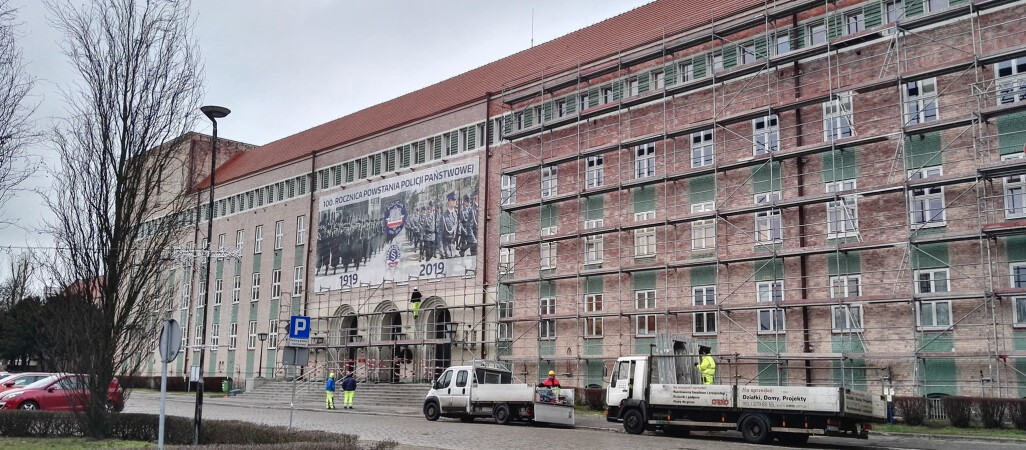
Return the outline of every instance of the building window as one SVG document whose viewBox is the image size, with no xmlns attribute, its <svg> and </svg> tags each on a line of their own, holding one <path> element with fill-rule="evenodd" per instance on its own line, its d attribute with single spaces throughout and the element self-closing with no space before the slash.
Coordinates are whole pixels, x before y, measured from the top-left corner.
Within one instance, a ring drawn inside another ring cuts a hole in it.
<svg viewBox="0 0 1026 450">
<path fill-rule="evenodd" d="M 928 0 L 924 2 L 924 12 L 928 13 L 941 11 L 947 9 L 949 6 L 949 0 Z"/>
<path fill-rule="evenodd" d="M 555 243 L 546 242 L 540 244 L 540 255 L 541 259 L 540 264 L 540 270 L 546 270 L 555 269 L 557 254 L 557 244 Z"/>
<path fill-rule="evenodd" d="M 1018 297 L 1012 299 L 1013 305 L 1013 321 L 1014 319 L 1013 325 L 1017 327 L 1026 327 L 1026 297 Z"/>
<path fill-rule="evenodd" d="M 775 36 L 775 41 L 774 50 L 776 55 L 781 55 L 790 52 L 790 38 L 789 33 L 785 32 L 778 32 Z"/>
<path fill-rule="evenodd" d="M 740 59 L 740 63 L 741 65 L 753 63 L 757 61 L 757 57 L 754 42 L 748 42 L 743 44 L 742 44 L 737 47 L 737 52 Z"/>
<path fill-rule="evenodd" d="M 654 175 L 655 171 L 655 143 L 647 143 L 635 147 L 635 174 L 636 178 L 646 178 Z"/>
<path fill-rule="evenodd" d="M 566 100 L 558 100 L 555 102 L 555 106 L 557 117 L 563 117 L 567 115 L 567 107 Z"/>
<path fill-rule="evenodd" d="M 678 65 L 679 79 L 680 82 L 683 83 L 691 81 L 694 79 L 694 75 L 693 64 L 690 62 L 683 62 Z"/>
<path fill-rule="evenodd" d="M 849 93 L 835 94 L 836 98 L 823 104 L 824 124 L 824 140 L 828 142 L 836 140 L 850 137 L 854 135 L 853 122 L 853 112 L 850 92 Z"/>
<path fill-rule="evenodd" d="M 546 198 L 554 196 L 557 192 L 558 170 L 558 166 L 547 166 L 541 168 L 541 197 Z"/>
<path fill-rule="evenodd" d="M 255 228 L 254 254 L 258 254 L 262 253 L 262 225 L 257 225 Z"/>
<path fill-rule="evenodd" d="M 1010 219 L 1026 217 L 1026 175 L 1020 174 L 1003 178 L 1004 196 L 1005 218 Z M 1024 156 L 1021 154 L 1005 155 L 1002 160 L 1020 159 Z"/>
<path fill-rule="evenodd" d="M 258 321 L 254 320 L 249 321 L 247 349 L 255 349 L 257 345 L 256 343 L 257 341 L 257 322 Z"/>
<path fill-rule="evenodd" d="M 603 336 L 602 327 L 602 317 L 590 317 L 585 319 L 585 338 L 598 338 Z"/>
<path fill-rule="evenodd" d="M 501 205 L 512 205 L 516 200 L 516 177 L 513 175 L 502 175 L 500 183 L 501 183 L 500 200 Z"/>
<path fill-rule="evenodd" d="M 784 300 L 783 280 L 776 280 L 772 281 L 756 282 L 757 296 L 757 302 L 763 303 L 768 302 L 778 303 Z"/>
<path fill-rule="evenodd" d="M 657 334 L 657 315 L 639 315 L 635 317 L 635 334 L 639 336 L 648 336 Z"/>
<path fill-rule="evenodd" d="M 910 209 L 911 221 L 913 225 L 923 227 L 937 227 L 946 225 L 946 214 L 944 204 L 944 186 L 939 186 L 911 189 Z M 936 166 L 909 171 L 909 179 L 913 180 L 939 177 L 943 175 L 942 166 Z"/>
<path fill-rule="evenodd" d="M 217 306 L 221 305 L 222 301 L 223 285 L 223 279 L 219 278 L 215 280 L 215 292 L 214 305 Z"/>
<path fill-rule="evenodd" d="M 294 268 L 293 291 L 293 296 L 297 296 L 301 294 L 303 289 L 303 274 L 304 266 L 298 266 Z"/>
<path fill-rule="evenodd" d="M 500 274 L 512 274 L 515 260 L 515 249 L 511 248 L 501 248 L 499 254 L 499 270 Z"/>
<path fill-rule="evenodd" d="M 610 85 L 601 89 L 601 98 L 603 104 L 607 104 L 613 102 L 613 89 Z"/>
<path fill-rule="evenodd" d="M 296 242 L 296 246 L 305 244 L 306 222 L 306 216 L 297 216 Z"/>
<path fill-rule="evenodd" d="M 812 46 L 824 43 L 827 41 L 826 25 L 820 21 L 817 22 L 807 25 L 808 44 Z"/>
<path fill-rule="evenodd" d="M 187 281 L 182 284 L 182 302 L 181 309 L 189 309 L 190 304 L 191 290 L 191 282 Z"/>
<path fill-rule="evenodd" d="M 830 292 L 831 298 L 845 298 L 861 296 L 861 275 L 846 275 L 844 276 L 835 276 L 830 278 Z"/>
<path fill-rule="evenodd" d="M 837 332 L 858 332 L 863 331 L 863 310 L 862 305 L 838 305 L 832 307 L 832 331 Z"/>
<path fill-rule="evenodd" d="M 603 309 L 602 301 L 603 303 L 603 294 L 588 294 L 584 296 L 585 304 L 585 312 L 590 313 L 601 312 Z"/>
<path fill-rule="evenodd" d="M 706 130 L 697 132 L 691 134 L 691 167 L 694 168 L 712 165 L 714 159 L 713 130 Z"/>
<path fill-rule="evenodd" d="M 713 249 L 715 246 L 715 233 L 716 223 L 714 218 L 709 219 L 697 220 L 692 223 L 692 250 L 700 250 Z M 697 214 L 714 211 L 714 202 L 705 202 L 691 205 L 691 214 Z"/>
<path fill-rule="evenodd" d="M 278 319 L 269 319 L 268 336 L 268 349 L 275 349 L 277 346 L 278 324 Z"/>
<path fill-rule="evenodd" d="M 910 125 L 930 122 L 938 120 L 937 94 L 935 78 L 930 78 L 906 83 L 904 92 L 905 96 L 905 121 L 906 125 Z"/>
<path fill-rule="evenodd" d="M 195 329 L 193 350 L 197 352 L 202 349 L 202 325 L 196 325 Z"/>
<path fill-rule="evenodd" d="M 845 15 L 845 19 L 846 23 L 845 25 L 847 34 L 852 34 L 860 32 L 865 29 L 865 17 L 864 13 L 860 12 L 856 12 Z"/>
<path fill-rule="evenodd" d="M 539 303 L 540 305 L 539 314 L 543 316 L 547 315 L 551 315 L 555 314 L 555 307 L 556 299 L 553 297 L 544 297 L 540 299 Z"/>
<path fill-rule="evenodd" d="M 776 209 L 765 211 L 757 212 L 755 216 L 755 232 L 756 242 L 761 244 L 770 243 L 778 243 L 782 241 L 782 219 L 780 210 Z M 755 195 L 755 204 L 765 204 L 774 202 L 780 200 L 780 195 L 779 191 L 772 192 Z"/>
<path fill-rule="evenodd" d="M 753 151 L 754 155 L 759 155 L 779 151 L 779 130 L 778 117 L 774 115 L 764 117 L 752 120 L 753 128 L 753 137 L 754 144 Z"/>
<path fill-rule="evenodd" d="M 710 65 L 714 74 L 720 72 L 724 69 L 724 60 L 723 56 L 721 52 L 715 52 L 710 55 Z"/>
<path fill-rule="evenodd" d="M 717 315 L 716 311 L 703 311 L 693 313 L 693 330 L 694 334 L 715 334 L 717 331 Z M 715 305 L 715 286 L 697 286 L 693 288 L 693 302 L 694 306 L 710 306 Z"/>
<path fill-rule="evenodd" d="M 949 270 L 946 268 L 941 269 L 933 269 L 919 270 L 915 271 L 916 289 L 916 294 L 924 294 L 950 292 Z"/>
<path fill-rule="evenodd" d="M 602 186 L 604 183 L 604 159 L 603 155 L 598 155 L 594 156 L 591 156 L 586 159 L 586 184 L 587 188 L 593 188 Z"/>
<path fill-rule="evenodd" d="M 283 243 L 283 227 L 284 221 L 277 221 L 275 224 L 275 234 L 274 249 L 277 250 L 282 249 Z"/>
<path fill-rule="evenodd" d="M 639 81 L 635 76 L 627 80 L 627 97 L 632 97 L 638 95 L 639 91 Z"/>
<path fill-rule="evenodd" d="M 281 269 L 276 269 L 272 271 L 272 283 L 271 290 L 272 299 L 279 299 L 281 295 Z"/>
<path fill-rule="evenodd" d="M 785 315 L 783 309 L 760 309 L 758 312 L 758 333 L 763 334 L 779 333 L 785 331 Z"/>
<path fill-rule="evenodd" d="M 237 322 L 230 322 L 229 345 L 229 350 L 234 350 L 237 346 L 237 342 L 238 326 Z"/>
<path fill-rule="evenodd" d="M 1026 57 L 1017 58 L 996 63 L 996 83 L 998 104 L 1008 104 L 1017 102 L 1026 101 Z"/>
<path fill-rule="evenodd" d="M 584 264 L 587 265 L 599 264 L 603 262 L 604 245 L 603 236 L 589 236 L 584 238 L 584 245 L 585 249 L 584 260 Z"/>
<path fill-rule="evenodd" d="M 241 276 L 236 275 L 233 278 L 232 303 L 235 304 L 239 303 L 241 294 Z"/>
<path fill-rule="evenodd" d="M 1010 263 L 1010 273 L 1011 277 L 1010 282 L 1010 287 L 1015 288 L 1026 288 L 1026 262 Z"/>
<path fill-rule="evenodd" d="M 942 330 L 946 329 L 952 325 L 951 301 L 924 301 L 919 303 L 917 311 L 918 326 L 923 330 Z"/>
<path fill-rule="evenodd" d="M 211 335 L 209 340 L 210 342 L 210 350 L 215 352 L 219 344 L 219 323 L 215 323 L 211 325 Z"/>
<path fill-rule="evenodd" d="M 556 333 L 555 320 L 551 319 L 547 319 L 539 321 L 539 339 L 547 340 L 551 340 L 556 338 Z"/>
<path fill-rule="evenodd" d="M 218 247 L 217 247 L 219 251 L 224 251 L 225 249 L 226 235 L 222 233 L 223 234 L 219 234 L 218 239 Z"/>
<path fill-rule="evenodd" d="M 513 323 L 499 323 L 497 329 L 497 337 L 499 341 L 511 341 L 513 333 L 512 327 Z"/>
<path fill-rule="evenodd" d="M 855 195 L 849 195 L 827 203 L 827 224 L 828 238 L 833 239 L 858 235 L 858 220 L 857 201 Z M 854 190 L 856 187 L 856 180 L 845 180 L 840 182 L 828 183 L 826 186 L 826 193 L 837 193 Z"/>
<path fill-rule="evenodd" d="M 656 290 L 636 290 L 635 295 L 636 309 L 640 310 L 647 309 L 653 309 L 657 307 L 656 296 Z"/>
<path fill-rule="evenodd" d="M 590 102 L 589 94 L 586 92 L 579 95 L 579 106 L 578 110 L 583 111 L 589 108 Z"/>
<path fill-rule="evenodd" d="M 892 23 L 896 22 L 900 19 L 904 18 L 905 12 L 905 8 L 903 0 L 890 0 L 885 2 L 886 20 L 887 23 Z"/>
<path fill-rule="evenodd" d="M 655 71 L 650 74 L 651 79 L 650 84 L 654 87 L 651 89 L 657 90 L 665 88 L 665 75 L 663 71 Z"/>
</svg>

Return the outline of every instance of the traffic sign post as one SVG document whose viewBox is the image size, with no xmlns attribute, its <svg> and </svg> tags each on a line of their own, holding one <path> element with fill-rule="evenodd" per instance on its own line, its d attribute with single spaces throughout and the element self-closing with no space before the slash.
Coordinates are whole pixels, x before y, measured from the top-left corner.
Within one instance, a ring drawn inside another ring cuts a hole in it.
<svg viewBox="0 0 1026 450">
<path fill-rule="evenodd" d="M 310 323 L 310 318 L 307 316 L 291 316 L 288 330 L 289 334 L 288 339 L 288 344 L 283 353 L 282 365 L 291 365 L 295 368 L 308 365 L 309 359 Z M 293 422 L 294 403 L 296 388 L 296 375 L 294 372 L 292 383 L 292 391 L 290 403 L 290 416 L 288 429 L 291 430 Z"/>
<path fill-rule="evenodd" d="M 306 348 L 309 346 L 310 334 L 310 318 L 306 316 L 290 316 L 289 335 L 288 347 L 295 347 Z"/>
<path fill-rule="evenodd" d="M 162 450 L 164 446 L 165 415 L 167 380 L 167 365 L 176 358 L 181 348 L 182 336 L 183 330 L 175 319 L 167 318 L 162 329 L 158 346 L 162 363 L 160 409 L 158 437 L 158 450 Z"/>
</svg>

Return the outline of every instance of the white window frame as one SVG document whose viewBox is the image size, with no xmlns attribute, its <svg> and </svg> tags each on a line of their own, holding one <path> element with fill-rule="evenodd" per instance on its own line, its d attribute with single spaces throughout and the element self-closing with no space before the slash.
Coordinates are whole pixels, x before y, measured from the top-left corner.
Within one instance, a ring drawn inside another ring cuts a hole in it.
<svg viewBox="0 0 1026 450">
<path fill-rule="evenodd" d="M 262 232 L 263 226 L 258 224 L 255 228 L 254 254 L 258 254 L 262 253 L 262 239 L 263 241 Z"/>
<path fill-rule="evenodd" d="M 600 235 L 594 235 L 583 238 L 584 256 L 584 265 L 591 265 L 603 263 L 604 251 L 604 238 Z"/>
<path fill-rule="evenodd" d="M 693 334 L 698 335 L 713 335 L 717 334 L 718 327 L 716 311 L 700 311 L 693 313 Z M 694 286 L 692 289 L 692 302 L 694 306 L 710 306 L 716 304 L 716 289 L 715 285 L 704 285 L 702 286 Z M 700 321 L 703 326 L 701 330 L 698 327 Z"/>
<path fill-rule="evenodd" d="M 1026 297 L 1014 297 L 1011 302 L 1013 310 L 1013 326 L 1017 328 L 1026 328 Z"/>
<path fill-rule="evenodd" d="M 654 176 L 655 172 L 655 143 L 648 143 L 636 146 L 634 154 L 635 158 L 635 179 L 639 179 Z"/>
<path fill-rule="evenodd" d="M 1026 288 L 1026 262 L 1014 262 L 1009 264 L 1009 288 Z M 1016 271 L 1022 269 L 1024 273 L 1022 277 L 1022 283 L 1017 283 L 1016 276 Z"/>
<path fill-rule="evenodd" d="M 768 244 L 781 243 L 783 239 L 782 214 L 779 209 L 774 208 L 766 211 L 757 212 L 755 215 L 755 236 L 756 244 Z M 772 191 L 755 195 L 755 204 L 769 203 L 780 200 L 780 191 Z"/>
<path fill-rule="evenodd" d="M 823 108 L 824 142 L 830 142 L 855 136 L 855 133 L 852 96 L 850 92 L 835 94 L 836 98 L 827 101 L 823 103 Z"/>
<path fill-rule="evenodd" d="M 512 341 L 513 332 L 513 328 L 512 323 L 502 322 L 498 323 L 497 332 L 497 339 L 500 341 Z"/>
<path fill-rule="evenodd" d="M 777 303 L 785 301 L 784 280 L 772 280 L 770 281 L 762 281 L 756 283 L 756 303 Z"/>
<path fill-rule="evenodd" d="M 603 309 L 603 302 L 604 298 L 602 293 L 594 293 L 590 294 L 585 294 L 584 299 L 584 313 L 592 313 L 601 312 Z"/>
<path fill-rule="evenodd" d="M 850 275 L 843 275 L 833 276 L 829 278 L 830 288 L 830 294 L 831 298 L 848 298 L 857 297 L 862 295 L 862 284 L 861 275 Z"/>
<path fill-rule="evenodd" d="M 925 228 L 946 226 L 946 206 L 944 185 L 912 189 L 909 194 L 910 220 L 912 227 L 920 227 Z M 943 176 L 943 166 L 933 166 L 909 171 L 909 180 L 923 179 Z M 935 201 L 939 201 L 939 208 L 935 208 Z M 939 214 L 933 211 L 939 209 Z"/>
<path fill-rule="evenodd" d="M 268 343 L 267 349 L 273 349 L 277 348 L 278 324 L 278 319 L 269 319 L 268 326 L 268 334 L 269 336 L 267 341 Z"/>
<path fill-rule="evenodd" d="M 584 320 L 584 338 L 599 338 L 603 337 L 602 324 L 602 317 L 586 317 Z"/>
<path fill-rule="evenodd" d="M 510 274 L 514 272 L 515 254 L 515 248 L 507 248 L 500 248 L 499 255 L 499 274 Z"/>
<path fill-rule="evenodd" d="M 215 291 L 214 306 L 218 306 L 222 304 L 223 286 L 223 279 L 218 277 L 215 281 Z"/>
<path fill-rule="evenodd" d="M 220 328 L 219 327 L 219 323 L 213 323 L 211 326 L 211 335 L 209 340 L 210 342 L 209 346 L 211 351 L 216 351 L 219 346 L 219 336 L 220 338 L 219 332 Z"/>
<path fill-rule="evenodd" d="M 827 221 L 827 239 L 835 239 L 859 235 L 859 229 L 857 199 L 856 195 L 847 195 L 826 203 Z M 838 193 L 848 191 L 853 191 L 857 189 L 857 180 L 849 179 L 825 184 L 826 193 Z"/>
<path fill-rule="evenodd" d="M 236 247 L 240 252 L 240 254 L 244 247 L 245 235 L 245 231 L 242 229 L 238 230 L 237 229 L 236 238 Z"/>
<path fill-rule="evenodd" d="M 543 316 L 552 315 L 556 313 L 556 297 L 541 297 L 539 300 L 539 315 Z"/>
<path fill-rule="evenodd" d="M 807 42 L 808 46 L 813 46 L 825 43 L 827 42 L 827 25 L 821 20 L 806 24 L 805 34 L 806 32 Z"/>
<path fill-rule="evenodd" d="M 705 250 L 714 249 L 716 244 L 716 218 L 706 219 L 693 221 L 691 227 L 692 250 Z M 691 214 L 714 211 L 715 207 L 714 202 L 710 201 L 691 205 Z"/>
<path fill-rule="evenodd" d="M 292 295 L 297 296 L 301 295 L 303 290 L 303 283 L 304 275 L 303 271 L 305 266 L 296 266 L 294 269 L 293 288 Z"/>
<path fill-rule="evenodd" d="M 693 64 L 690 60 L 686 62 L 682 62 L 678 64 L 678 78 L 680 83 L 685 83 L 694 80 L 694 69 Z"/>
<path fill-rule="evenodd" d="M 565 99 L 561 100 L 557 100 L 555 103 L 555 108 L 557 117 L 561 118 L 567 116 L 567 103 Z"/>
<path fill-rule="evenodd" d="M 785 32 L 778 32 L 774 34 L 773 45 L 773 50 L 775 55 L 782 55 L 791 52 L 790 37 L 789 33 Z"/>
<path fill-rule="evenodd" d="M 594 155 L 586 158 L 586 188 L 594 188 L 604 186 L 604 155 Z"/>
<path fill-rule="evenodd" d="M 203 334 L 202 336 L 202 329 L 203 325 L 200 324 L 195 326 L 194 340 L 193 349 L 195 353 L 201 350 Z"/>
<path fill-rule="evenodd" d="M 995 78 L 996 100 L 998 105 L 1008 104 L 1026 101 L 1026 56 L 1002 61 L 995 64 Z M 1002 75 L 1002 71 L 1008 72 Z"/>
<path fill-rule="evenodd" d="M 296 246 L 304 245 L 306 241 L 306 216 L 302 215 L 297 217 Z"/>
<path fill-rule="evenodd" d="M 191 296 L 191 280 L 186 280 L 182 285 L 182 302 L 181 309 L 187 310 L 190 306 Z"/>
<path fill-rule="evenodd" d="M 628 79 L 625 88 L 626 88 L 625 97 L 631 97 L 639 95 L 639 80 L 637 77 L 633 77 Z"/>
<path fill-rule="evenodd" d="M 273 269 L 272 272 L 271 297 L 273 299 L 279 299 L 281 296 L 281 269 Z"/>
<path fill-rule="evenodd" d="M 274 249 L 279 250 L 283 248 L 284 223 L 284 221 L 277 221 L 275 224 L 275 232 Z"/>
<path fill-rule="evenodd" d="M 736 50 L 738 58 L 739 65 L 744 65 L 753 63 L 758 60 L 754 42 L 750 41 L 745 43 L 738 45 Z"/>
<path fill-rule="evenodd" d="M 951 287 L 950 270 L 947 268 L 935 268 L 931 269 L 922 269 L 914 271 L 914 286 L 916 294 L 926 294 L 951 292 Z M 938 274 L 943 273 L 943 285 L 939 284 Z"/>
<path fill-rule="evenodd" d="M 949 300 L 938 300 L 934 301 L 923 301 L 917 302 L 916 310 L 917 324 L 920 331 L 939 331 L 949 329 L 953 324 L 952 302 Z M 947 324 L 940 324 L 938 318 L 942 317 L 937 312 L 939 305 L 946 305 L 947 315 L 946 320 Z M 924 317 L 924 312 L 927 312 L 927 317 Z M 928 322 L 923 319 L 928 319 Z"/>
<path fill-rule="evenodd" d="M 864 330 L 864 312 L 862 304 L 848 304 L 844 305 L 835 305 L 831 307 L 832 332 L 836 333 L 860 332 Z M 843 317 L 843 321 L 838 321 L 839 317 Z"/>
<path fill-rule="evenodd" d="M 657 252 L 656 227 L 647 227 L 634 230 L 634 258 L 643 258 L 655 256 Z"/>
<path fill-rule="evenodd" d="M 541 180 L 540 185 L 542 198 L 548 198 L 557 195 L 558 185 L 558 166 L 553 165 L 551 166 L 545 166 L 541 168 Z"/>
<path fill-rule="evenodd" d="M 691 145 L 691 167 L 694 168 L 709 166 L 713 164 L 715 160 L 715 139 L 713 130 L 712 129 L 692 133 L 690 141 Z"/>
<path fill-rule="evenodd" d="M 635 336 L 655 336 L 658 332 L 658 315 L 654 314 L 635 315 Z"/>
<path fill-rule="evenodd" d="M 935 77 L 921 80 L 906 82 L 903 88 L 904 103 L 905 125 L 912 125 L 933 122 L 940 119 L 940 114 L 938 100 L 938 92 Z"/>
<path fill-rule="evenodd" d="M 775 334 L 784 333 L 786 330 L 786 317 L 785 310 L 781 308 L 769 308 L 765 309 L 757 309 L 757 322 L 758 334 Z M 763 317 L 767 315 L 770 319 L 768 328 L 763 328 Z"/>
<path fill-rule="evenodd" d="M 652 86 L 652 90 L 657 90 L 665 88 L 665 73 L 661 70 L 650 72 L 650 85 Z"/>
<path fill-rule="evenodd" d="M 752 120 L 753 138 L 753 155 L 755 156 L 775 152 L 780 149 L 779 132 L 779 120 L 777 115 L 773 114 Z"/>
<path fill-rule="evenodd" d="M 252 274 L 251 293 L 251 301 L 259 301 L 260 297 L 261 272 L 255 272 Z"/>
<path fill-rule="evenodd" d="M 648 289 L 644 290 L 638 290 L 634 291 L 635 303 L 635 309 L 640 310 L 648 310 L 657 308 L 658 304 L 657 297 L 657 291 L 654 289 Z"/>
<path fill-rule="evenodd" d="M 500 204 L 504 206 L 507 205 L 511 205 L 516 202 L 516 175 L 502 175 L 501 178 Z"/>
<path fill-rule="evenodd" d="M 951 6 L 949 0 L 924 0 L 923 3 L 924 13 L 929 13 L 942 11 L 947 9 Z"/>
<path fill-rule="evenodd" d="M 723 55 L 721 51 L 717 51 L 709 54 L 709 66 L 713 74 L 719 73 L 724 70 L 724 59 Z"/>
<path fill-rule="evenodd" d="M 903 0 L 891 0 L 885 2 L 883 10 L 883 18 L 886 23 L 893 23 L 905 18 L 905 6 Z"/>
<path fill-rule="evenodd" d="M 539 321 L 539 340 L 552 340 L 556 339 L 556 321 L 553 319 L 543 319 Z"/>
<path fill-rule="evenodd" d="M 578 111 L 584 111 L 590 107 L 590 94 L 586 91 L 580 94 L 578 98 L 579 104 Z"/>
<path fill-rule="evenodd" d="M 1026 217 L 1026 175 L 1018 175 L 1003 177 L 1003 193 L 1004 217 L 1007 219 L 1017 219 Z M 1016 159 L 1020 159 L 1024 157 L 1023 153 L 1003 155 L 1002 161 L 1006 161 Z"/>
<path fill-rule="evenodd" d="M 251 350 L 256 349 L 257 345 L 257 321 L 255 320 L 250 320 L 248 327 L 248 335 L 247 348 Z"/>
<path fill-rule="evenodd" d="M 845 15 L 845 23 L 844 25 L 846 34 L 854 34 L 865 30 L 865 15 L 860 9 Z"/>
<path fill-rule="evenodd" d="M 540 270 L 548 270 L 555 269 L 556 265 L 558 250 L 558 244 L 551 242 L 544 242 L 539 244 L 540 266 Z"/>
</svg>

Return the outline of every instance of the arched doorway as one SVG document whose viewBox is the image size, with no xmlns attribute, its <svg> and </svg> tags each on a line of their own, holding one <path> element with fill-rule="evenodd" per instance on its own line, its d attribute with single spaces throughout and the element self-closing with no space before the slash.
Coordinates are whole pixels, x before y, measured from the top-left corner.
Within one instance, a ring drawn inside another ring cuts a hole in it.
<svg viewBox="0 0 1026 450">
<path fill-rule="evenodd" d="M 450 366 L 452 362 L 452 342 L 446 334 L 446 325 L 452 322 L 451 312 L 442 305 L 438 305 L 433 308 L 429 309 L 429 314 L 425 315 L 426 323 L 426 338 L 438 342 L 434 344 L 428 361 L 424 364 L 432 369 L 427 372 L 432 374 L 432 379 L 438 377 L 446 367 Z"/>
<path fill-rule="evenodd" d="M 339 323 L 338 331 L 341 346 L 344 350 L 343 359 L 339 364 L 345 372 L 351 372 L 355 371 L 358 358 L 358 347 L 351 345 L 358 343 L 360 339 L 358 332 L 359 321 L 357 315 L 351 312 L 342 318 Z"/>
</svg>

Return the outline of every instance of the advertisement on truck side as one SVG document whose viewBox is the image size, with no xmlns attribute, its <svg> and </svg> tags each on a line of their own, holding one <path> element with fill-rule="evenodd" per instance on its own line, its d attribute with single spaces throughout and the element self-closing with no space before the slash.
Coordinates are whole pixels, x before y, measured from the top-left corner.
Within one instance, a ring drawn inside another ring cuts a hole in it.
<svg viewBox="0 0 1026 450">
<path fill-rule="evenodd" d="M 738 386 L 738 406 L 742 408 L 769 409 L 804 411 L 840 412 L 840 402 L 839 389 L 831 388 L 789 387 L 766 386 Z"/>
<path fill-rule="evenodd" d="M 670 384 L 653 384 L 650 388 L 650 399 L 652 404 L 662 405 L 685 406 L 721 407 L 728 408 L 733 406 L 733 387 L 721 385 L 692 385 Z"/>
</svg>

